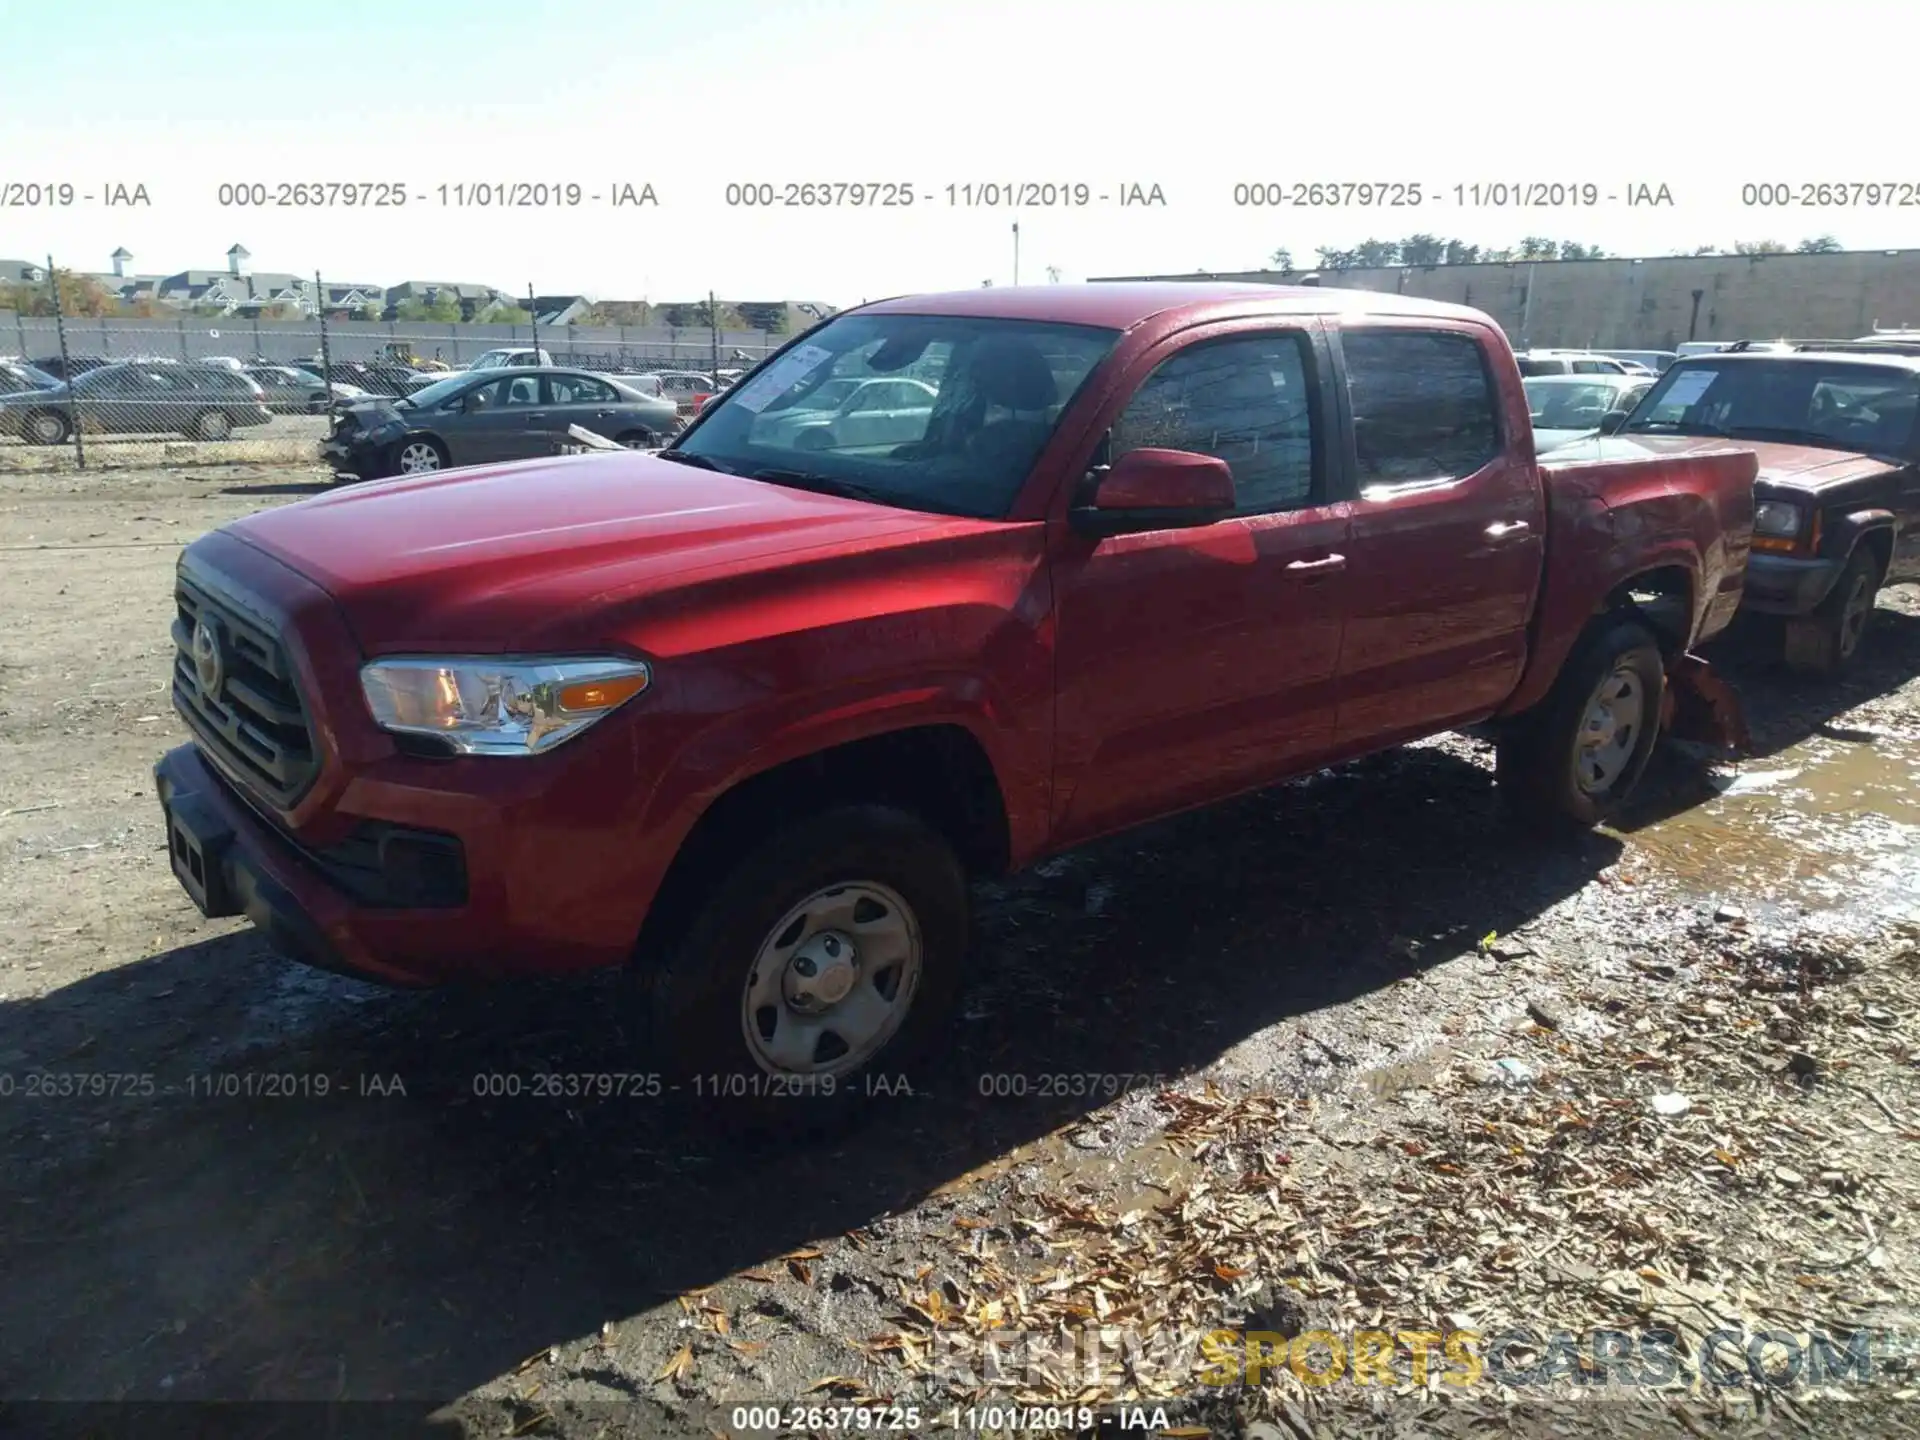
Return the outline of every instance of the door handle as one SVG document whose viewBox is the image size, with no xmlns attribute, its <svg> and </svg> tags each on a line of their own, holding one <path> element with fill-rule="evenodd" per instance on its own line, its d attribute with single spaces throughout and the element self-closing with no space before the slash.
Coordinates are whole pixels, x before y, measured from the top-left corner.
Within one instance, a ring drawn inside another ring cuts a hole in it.
<svg viewBox="0 0 1920 1440">
<path fill-rule="evenodd" d="M 546 412 L 531 412 L 525 418 L 535 421 L 543 421 L 550 418 Z"/>
<path fill-rule="evenodd" d="M 1488 539 L 1499 540 L 1524 534 L 1531 529 L 1529 522 L 1518 521 L 1514 522 L 1497 522 L 1486 527 L 1484 534 Z"/>
<path fill-rule="evenodd" d="M 1286 567 L 1289 572 L 1328 572 L 1345 569 L 1346 557 L 1339 554 L 1332 554 L 1322 559 L 1313 561 L 1292 561 Z"/>
</svg>

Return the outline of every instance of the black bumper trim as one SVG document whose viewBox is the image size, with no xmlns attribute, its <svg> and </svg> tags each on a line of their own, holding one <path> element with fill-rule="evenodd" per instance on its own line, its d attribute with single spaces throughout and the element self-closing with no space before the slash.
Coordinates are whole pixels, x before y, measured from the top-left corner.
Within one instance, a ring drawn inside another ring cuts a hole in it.
<svg viewBox="0 0 1920 1440">
<path fill-rule="evenodd" d="M 1844 567 L 1844 561 L 1826 557 L 1803 558 L 1774 555 L 1756 551 L 1749 555 L 1743 598 L 1745 607 L 1758 612 L 1783 615 L 1806 615 L 1817 609 L 1831 591 Z"/>
</svg>

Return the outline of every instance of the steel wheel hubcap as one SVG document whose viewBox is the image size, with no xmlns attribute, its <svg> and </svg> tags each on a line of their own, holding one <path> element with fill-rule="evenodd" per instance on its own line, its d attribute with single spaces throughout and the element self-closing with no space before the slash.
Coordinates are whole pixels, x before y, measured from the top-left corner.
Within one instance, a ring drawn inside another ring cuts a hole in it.
<svg viewBox="0 0 1920 1440">
<path fill-rule="evenodd" d="M 1645 714 L 1645 692 L 1638 673 L 1623 667 L 1612 672 L 1596 690 L 1582 724 L 1575 758 L 1576 775 L 1581 789 L 1588 794 L 1606 791 L 1626 772 L 1641 737 Z"/>
<path fill-rule="evenodd" d="M 428 446 L 415 444 L 406 447 L 401 456 L 401 470 L 408 472 L 430 471 L 439 469 L 439 458 L 437 452 Z"/>
<path fill-rule="evenodd" d="M 58 421 L 47 417 L 43 417 L 35 422 L 35 432 L 38 438 L 48 442 L 56 441 L 61 438 L 62 426 Z"/>
<path fill-rule="evenodd" d="M 909 1011 L 922 967 L 923 947 L 916 917 L 899 893 L 877 882 L 864 881 L 824 888 L 790 909 L 770 931 L 758 949 L 742 995 L 742 1024 L 749 1051 L 762 1070 L 774 1074 L 834 1075 L 855 1069 L 873 1058 L 895 1036 Z"/>
</svg>

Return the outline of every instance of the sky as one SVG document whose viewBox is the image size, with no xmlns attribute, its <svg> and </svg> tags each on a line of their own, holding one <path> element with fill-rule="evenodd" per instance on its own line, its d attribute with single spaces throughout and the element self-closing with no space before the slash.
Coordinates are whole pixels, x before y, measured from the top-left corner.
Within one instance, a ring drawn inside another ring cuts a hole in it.
<svg viewBox="0 0 1920 1440">
<path fill-rule="evenodd" d="M 143 274 L 223 266 L 229 246 L 243 244 L 254 268 L 386 285 L 417 278 L 631 300 L 815 300 L 844 305 L 895 293 L 1098 276 L 1260 268 L 1281 247 L 1309 266 L 1318 247 L 1424 232 L 1495 246 L 1540 234 L 1639 255 L 1831 233 L 1850 249 L 1920 248 L 1920 179 L 1905 88 L 1872 82 L 1877 62 L 1861 38 L 1887 33 L 1887 0 L 1825 0 L 1816 12 L 1704 0 L 1606 5 L 1341 0 L 1340 6 L 1223 0 L 1093 5 L 1080 0 L 726 0 L 702 5 L 641 0 L 331 0 L 326 6 L 217 8 L 189 0 L 163 25 L 151 0 L 72 0 L 11 16 L 22 36 L 0 90 L 0 256 L 102 271 L 122 245 Z M 404 206 L 259 208 L 223 203 L 222 188 L 302 183 L 391 186 Z M 1421 188 L 1418 207 L 1236 204 L 1313 182 Z M 1833 208 L 1747 204 L 1744 187 L 1887 183 L 1886 203 Z M 728 200 L 804 183 L 913 196 L 912 204 L 751 207 Z M 459 203 L 458 187 L 579 185 L 579 205 L 506 208 Z M 1521 188 L 1590 186 L 1597 203 L 1551 209 L 1480 204 Z M 74 186 L 73 205 L 20 204 L 46 184 Z M 150 205 L 105 206 L 111 186 L 145 186 Z M 1847 96 L 1842 112 L 1795 101 L 1834 88 Z M 613 206 L 620 185 L 658 204 Z M 1636 186 L 1673 203 L 1628 206 Z"/>
</svg>

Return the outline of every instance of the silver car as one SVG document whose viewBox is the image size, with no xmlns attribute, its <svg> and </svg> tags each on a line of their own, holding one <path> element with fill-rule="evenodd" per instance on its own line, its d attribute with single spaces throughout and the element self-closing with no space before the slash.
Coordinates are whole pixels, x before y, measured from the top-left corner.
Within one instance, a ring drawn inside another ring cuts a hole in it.
<svg viewBox="0 0 1920 1440">
<path fill-rule="evenodd" d="M 1656 381 L 1651 376 L 1582 374 L 1533 376 L 1522 379 L 1532 422 L 1537 455 L 1597 434 L 1609 413 L 1630 412 Z"/>
<path fill-rule="evenodd" d="M 793 406 L 757 419 L 752 430 L 752 442 L 776 444 L 802 450 L 847 449 L 905 444 L 924 438 L 938 392 L 931 384 L 912 378 L 833 379 Z"/>
</svg>

